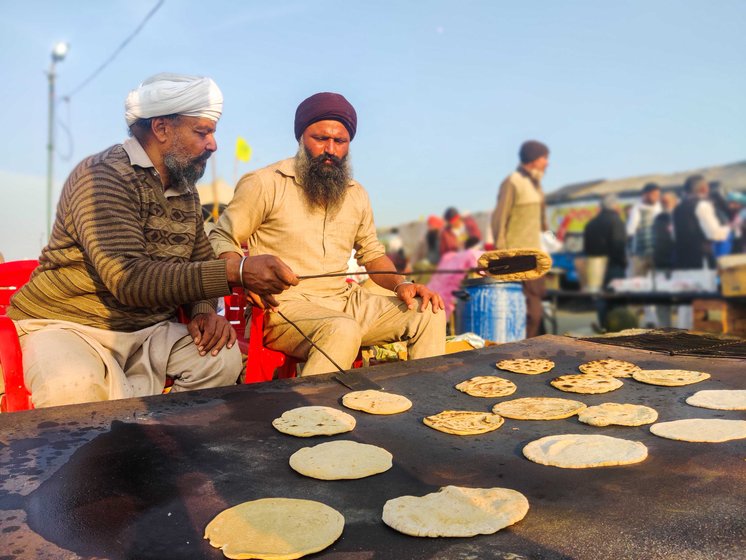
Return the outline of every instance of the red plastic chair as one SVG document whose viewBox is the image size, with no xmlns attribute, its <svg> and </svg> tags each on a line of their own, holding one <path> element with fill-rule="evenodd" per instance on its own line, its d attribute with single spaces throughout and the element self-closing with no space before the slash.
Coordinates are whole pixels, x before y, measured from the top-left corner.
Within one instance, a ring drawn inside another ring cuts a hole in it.
<svg viewBox="0 0 746 560">
<path fill-rule="evenodd" d="M 37 260 L 25 260 L 0 263 L 0 365 L 2 369 L 5 388 L 5 394 L 0 397 L 0 412 L 9 412 L 28 410 L 33 408 L 23 377 L 22 353 L 14 324 L 5 314 L 11 296 L 22 286 L 27 282 L 32 272 L 39 265 Z"/>
<path fill-rule="evenodd" d="M 296 376 L 296 368 L 298 361 L 282 352 L 266 348 L 263 343 L 263 328 L 265 311 L 256 306 L 252 306 L 252 312 L 248 345 L 248 349 L 246 373 L 244 383 L 252 383 L 270 381 L 274 378 L 290 378 Z"/>
</svg>

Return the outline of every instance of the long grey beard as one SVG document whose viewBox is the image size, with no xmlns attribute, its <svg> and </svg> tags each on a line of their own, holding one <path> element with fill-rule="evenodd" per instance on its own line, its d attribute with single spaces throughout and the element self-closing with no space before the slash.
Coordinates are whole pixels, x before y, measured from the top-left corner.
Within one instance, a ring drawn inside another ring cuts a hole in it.
<svg viewBox="0 0 746 560">
<path fill-rule="evenodd" d="M 348 186 L 352 176 L 352 171 L 347 155 L 343 158 L 337 158 L 323 154 L 314 159 L 301 142 L 296 157 L 296 174 L 305 194 L 306 202 L 310 207 L 323 208 L 331 214 L 335 214 L 341 206 Z M 331 157 L 333 161 L 333 165 L 325 164 L 324 160 Z"/>
</svg>

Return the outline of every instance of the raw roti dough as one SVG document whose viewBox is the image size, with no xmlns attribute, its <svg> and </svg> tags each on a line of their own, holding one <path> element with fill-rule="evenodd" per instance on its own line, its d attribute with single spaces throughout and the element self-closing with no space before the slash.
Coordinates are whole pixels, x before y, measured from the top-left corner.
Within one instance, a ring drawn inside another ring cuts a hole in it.
<svg viewBox="0 0 746 560">
<path fill-rule="evenodd" d="M 407 398 L 401 395 L 375 390 L 353 391 L 344 395 L 341 403 L 348 408 L 363 411 L 372 414 L 384 415 L 401 413 L 412 407 L 412 402 Z"/>
<path fill-rule="evenodd" d="M 337 540 L 342 533 L 345 521 L 343 516 L 332 508 L 322 503 L 309 500 L 282 498 L 267 498 L 243 503 L 220 512 L 205 528 L 205 538 L 209 540 L 211 545 L 222 550 L 226 557 L 234 559 L 262 559 L 285 560 L 296 559 L 325 549 Z"/>
<path fill-rule="evenodd" d="M 746 390 L 701 390 L 686 399 L 687 404 L 694 406 L 711 409 L 726 410 L 746 410 Z"/>
<path fill-rule="evenodd" d="M 600 426 L 616 425 L 627 426 L 638 426 L 655 422 L 658 417 L 658 413 L 652 408 L 642 405 L 610 403 L 604 403 L 599 405 L 588 407 L 579 414 L 578 420 L 589 425 Z"/>
<path fill-rule="evenodd" d="M 520 358 L 518 359 L 508 359 L 497 362 L 496 366 L 501 369 L 515 373 L 534 375 L 544 373 L 549 371 L 556 365 L 553 361 L 545 359 L 526 359 Z"/>
<path fill-rule="evenodd" d="M 633 378 L 638 381 L 649 384 L 664 386 L 683 386 L 699 382 L 711 378 L 710 374 L 703 372 L 684 370 L 641 370 L 633 373 Z"/>
<path fill-rule="evenodd" d="M 380 447 L 347 440 L 338 440 L 320 444 L 312 447 L 305 447 L 292 454 L 289 460 L 290 467 L 302 475 L 323 480 L 357 479 L 385 472 L 392 467 L 392 454 Z"/>
<path fill-rule="evenodd" d="M 283 413 L 280 418 L 273 419 L 272 425 L 280 432 L 299 437 L 308 437 L 320 435 L 332 435 L 351 431 L 356 425 L 355 418 L 340 410 L 323 406 L 307 406 L 292 409 Z"/>
<path fill-rule="evenodd" d="M 528 511 L 529 503 L 524 495 L 514 490 L 505 488 L 469 488 L 453 486 L 446 486 L 438 491 L 421 497 L 413 496 L 403 496 L 389 500 L 384 505 L 382 517 L 384 523 L 394 529 L 407 535 L 425 537 L 469 537 L 481 534 L 492 534 L 523 519 Z"/>
<path fill-rule="evenodd" d="M 692 442 L 722 442 L 746 438 L 746 420 L 712 419 L 686 419 L 654 424 L 650 427 L 651 433 L 660 437 L 677 440 Z"/>
<path fill-rule="evenodd" d="M 552 380 L 550 384 L 561 391 L 585 394 L 597 394 L 606 393 L 622 387 L 623 382 L 616 378 L 609 375 L 589 374 L 577 374 L 560 376 Z"/>
<path fill-rule="evenodd" d="M 423 418 L 423 423 L 432 428 L 447 433 L 457 435 L 474 435 L 489 432 L 497 429 L 504 423 L 504 419 L 496 414 L 474 411 L 463 411 L 447 410 L 437 414 Z"/>
<path fill-rule="evenodd" d="M 625 465 L 641 462 L 647 457 L 647 447 L 640 442 L 600 435 L 572 434 L 563 434 L 544 437 L 529 443 L 523 449 L 524 456 L 534 462 L 541 464 L 563 468 L 587 468 L 607 466 Z"/>
<path fill-rule="evenodd" d="M 632 377 L 632 373 L 641 369 L 640 367 L 630 362 L 608 358 L 604 359 L 591 361 L 581 364 L 578 368 L 582 373 L 593 374 L 599 374 L 610 375 L 614 377 L 618 377 L 627 378 Z"/>
<path fill-rule="evenodd" d="M 502 402 L 494 405 L 492 411 L 496 414 L 508 418 L 522 420 L 554 420 L 567 418 L 576 414 L 587 407 L 584 403 L 568 399 L 539 397 L 527 397 Z"/>
<path fill-rule="evenodd" d="M 456 385 L 455 388 L 472 396 L 479 397 L 498 397 L 507 396 L 513 394 L 517 388 L 515 384 L 509 380 L 494 376 L 477 376 Z"/>
</svg>

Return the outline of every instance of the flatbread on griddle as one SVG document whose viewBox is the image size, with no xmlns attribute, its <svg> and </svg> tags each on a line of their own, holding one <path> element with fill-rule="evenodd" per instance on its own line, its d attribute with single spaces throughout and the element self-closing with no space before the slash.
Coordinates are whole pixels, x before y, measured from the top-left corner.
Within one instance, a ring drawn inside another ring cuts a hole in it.
<svg viewBox="0 0 746 560">
<path fill-rule="evenodd" d="M 232 559 L 256 559 L 291 560 L 323 550 L 335 542 L 342 534 L 345 521 L 341 514 L 325 504 L 311 500 L 280 498 L 267 498 L 242 503 L 221 512 L 206 526 L 205 536 L 213 547 L 220 548 L 225 556 Z"/>
<path fill-rule="evenodd" d="M 526 397 L 500 402 L 493 406 L 493 413 L 508 418 L 520 420 L 555 420 L 571 417 L 587 407 L 584 403 L 568 399 L 540 397 Z"/>
<path fill-rule="evenodd" d="M 529 504 L 525 496 L 515 490 L 504 488 L 469 488 L 453 486 L 447 486 L 434 493 L 423 496 L 403 496 L 389 500 L 385 503 L 382 514 L 382 519 L 385 524 L 404 534 L 421 537 L 469 537 L 481 534 L 492 534 L 523 519 L 528 512 Z"/>
<path fill-rule="evenodd" d="M 463 411 L 447 410 L 437 414 L 423 418 L 423 423 L 432 428 L 442 432 L 457 435 L 473 435 L 485 433 L 496 430 L 504 423 L 504 419 L 497 415 L 484 412 L 472 411 Z"/>
<path fill-rule="evenodd" d="M 412 402 L 407 398 L 401 395 L 375 390 L 365 390 L 361 391 L 355 391 L 345 394 L 342 399 L 342 404 L 348 408 L 362 411 L 372 414 L 387 415 L 400 413 L 405 411 L 412 407 Z"/>
<path fill-rule="evenodd" d="M 310 437 L 320 435 L 332 435 L 351 431 L 355 427 L 356 422 L 354 417 L 340 410 L 323 406 L 306 406 L 292 409 L 283 413 L 280 417 L 273 420 L 272 425 L 280 432 L 299 437 Z"/>
<path fill-rule="evenodd" d="M 337 440 L 319 444 L 312 447 L 304 447 L 292 454 L 289 460 L 290 467 L 302 475 L 322 480 L 359 479 L 384 472 L 392 467 L 392 454 L 380 447 L 348 440 Z"/>
<path fill-rule="evenodd" d="M 602 374 L 625 378 L 632 377 L 632 373 L 641 369 L 640 367 L 630 362 L 608 358 L 605 359 L 595 360 L 584 363 L 577 367 L 582 373 L 593 374 Z"/>
<path fill-rule="evenodd" d="M 585 394 L 597 394 L 606 393 L 622 387 L 623 382 L 616 378 L 609 375 L 587 374 L 568 375 L 560 376 L 552 380 L 550 384 L 561 391 Z"/>
<path fill-rule="evenodd" d="M 718 419 L 685 419 L 654 424 L 650 428 L 650 432 L 659 437 L 690 442 L 704 442 L 715 443 L 746 438 L 746 420 Z"/>
<path fill-rule="evenodd" d="M 477 376 L 456 385 L 455 388 L 472 396 L 479 397 L 501 397 L 513 394 L 517 388 L 515 384 L 509 380 L 494 376 Z"/>
<path fill-rule="evenodd" d="M 682 386 L 700 382 L 710 378 L 710 374 L 703 372 L 695 371 L 670 369 L 672 370 L 641 370 L 633 373 L 633 378 L 638 381 L 649 384 L 664 386 Z"/>
<path fill-rule="evenodd" d="M 655 422 L 658 417 L 658 412 L 647 406 L 631 404 L 608 403 L 604 403 L 599 405 L 591 406 L 580 412 L 578 416 L 578 420 L 583 423 L 596 426 L 620 425 L 623 426 L 638 426 Z"/>
<path fill-rule="evenodd" d="M 523 449 L 523 453 L 526 458 L 536 463 L 563 468 L 587 468 L 633 464 L 643 461 L 647 456 L 647 447 L 640 442 L 600 435 L 576 434 L 563 434 L 544 437 L 529 443 Z"/>
<path fill-rule="evenodd" d="M 695 393 L 686 399 L 688 405 L 711 409 L 722 410 L 746 410 L 746 390 L 703 390 Z"/>
<path fill-rule="evenodd" d="M 501 369 L 515 373 L 534 375 L 544 373 L 549 371 L 556 365 L 553 361 L 545 359 L 531 359 L 519 358 L 517 359 L 507 359 L 497 362 L 496 366 Z"/>
</svg>

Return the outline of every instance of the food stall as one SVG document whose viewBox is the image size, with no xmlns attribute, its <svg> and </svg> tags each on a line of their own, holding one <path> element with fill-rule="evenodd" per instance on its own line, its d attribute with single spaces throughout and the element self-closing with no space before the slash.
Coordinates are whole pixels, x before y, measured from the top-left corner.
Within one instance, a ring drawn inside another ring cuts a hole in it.
<svg viewBox="0 0 746 560">
<path fill-rule="evenodd" d="M 476 375 L 498 375 L 517 384 L 516 396 L 572 397 L 589 405 L 611 402 L 644 404 L 658 411 L 658 422 L 688 418 L 744 418 L 744 412 L 705 409 L 687 405 L 684 398 L 701 389 L 744 389 L 743 359 L 684 356 L 547 335 L 543 337 L 439 357 L 357 370 L 390 392 L 409 397 L 414 407 L 400 414 L 381 416 L 349 410 L 358 423 L 352 432 L 330 437 L 297 438 L 276 431 L 271 422 L 285 411 L 303 405 L 323 405 L 342 409 L 341 398 L 349 390 L 329 375 L 168 395 L 20 412 L 0 415 L 0 549 L 2 558 L 221 559 L 224 555 L 204 539 L 205 526 L 223 509 L 265 496 L 313 499 L 333 507 L 346 518 L 342 537 L 312 558 L 347 559 L 545 559 L 656 558 L 705 559 L 742 557 L 746 532 L 746 450 L 743 439 L 718 443 L 696 443 L 659 438 L 649 432 L 649 425 L 596 427 L 578 422 L 577 417 L 547 421 L 506 420 L 499 429 L 482 435 L 460 436 L 442 433 L 423 425 L 422 418 L 446 410 L 489 410 L 498 399 L 472 397 L 454 389 L 454 385 Z M 494 534 L 465 538 L 419 538 L 398 533 L 380 521 L 385 501 L 403 495 L 424 495 L 446 485 L 511 488 L 524 494 L 531 507 L 523 520 Z M 569 469 L 538 464 L 523 458 L 522 447 L 539 437 L 563 433 L 607 435 L 642 442 L 648 449 L 648 458 L 634 465 Z M 381 474 L 357 480 L 321 481 L 302 476 L 288 467 L 288 456 L 303 447 L 335 439 L 349 439 L 382 447 L 393 453 L 393 468 Z M 623 387 L 607 394 L 568 395 L 549 385 L 554 376 L 577 372 L 579 363 L 609 357 L 627 360 L 647 369 L 684 369 L 709 372 L 712 378 L 694 385 L 664 388 L 623 378 Z M 495 362 L 508 358 L 547 358 L 556 362 L 553 371 L 536 376 L 497 371 Z"/>
</svg>

